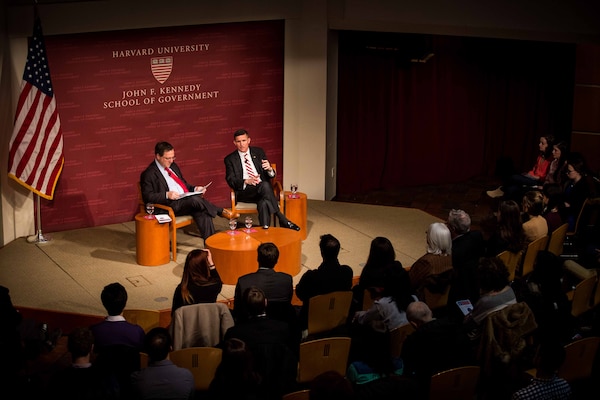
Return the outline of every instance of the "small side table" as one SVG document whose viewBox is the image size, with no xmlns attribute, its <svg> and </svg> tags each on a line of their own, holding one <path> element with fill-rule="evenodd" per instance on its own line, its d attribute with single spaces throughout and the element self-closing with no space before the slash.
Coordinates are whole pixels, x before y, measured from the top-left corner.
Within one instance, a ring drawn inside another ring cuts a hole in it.
<svg viewBox="0 0 600 400">
<path fill-rule="evenodd" d="M 284 191 L 285 207 L 285 214 L 288 219 L 297 224 L 301 228 L 300 232 L 303 240 L 307 239 L 307 194 L 300 192 L 296 192 L 295 197 L 291 199 L 292 191 Z"/>
<path fill-rule="evenodd" d="M 156 219 L 146 219 L 144 213 L 139 213 L 135 216 L 136 234 L 136 258 L 138 264 L 146 266 L 154 266 L 166 264 L 170 262 L 169 233 L 169 223 L 160 224 Z"/>
</svg>

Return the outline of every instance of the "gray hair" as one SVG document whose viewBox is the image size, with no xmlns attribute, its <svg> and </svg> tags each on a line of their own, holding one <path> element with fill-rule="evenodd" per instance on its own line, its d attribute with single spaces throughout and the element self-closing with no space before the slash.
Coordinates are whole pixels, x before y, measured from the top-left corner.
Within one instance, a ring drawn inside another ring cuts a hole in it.
<svg viewBox="0 0 600 400">
<path fill-rule="evenodd" d="M 440 254 L 450 255 L 452 247 L 452 240 L 450 231 L 446 224 L 439 222 L 435 222 L 430 225 L 427 231 L 427 252 L 431 254 L 442 255 Z"/>
<path fill-rule="evenodd" d="M 453 229 L 458 235 L 464 234 L 470 231 L 471 221 L 469 214 L 462 210 L 458 209 L 452 209 L 449 213 L 447 222 Z"/>
</svg>

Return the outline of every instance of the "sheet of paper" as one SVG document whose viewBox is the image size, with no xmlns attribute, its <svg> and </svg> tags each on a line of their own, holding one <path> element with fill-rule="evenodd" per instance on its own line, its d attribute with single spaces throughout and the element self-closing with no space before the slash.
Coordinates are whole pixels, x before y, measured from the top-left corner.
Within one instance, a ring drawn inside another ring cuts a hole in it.
<svg viewBox="0 0 600 400">
<path fill-rule="evenodd" d="M 172 221 L 172 220 L 168 214 L 156 214 L 155 216 L 157 221 L 160 223 L 166 223 Z"/>
</svg>

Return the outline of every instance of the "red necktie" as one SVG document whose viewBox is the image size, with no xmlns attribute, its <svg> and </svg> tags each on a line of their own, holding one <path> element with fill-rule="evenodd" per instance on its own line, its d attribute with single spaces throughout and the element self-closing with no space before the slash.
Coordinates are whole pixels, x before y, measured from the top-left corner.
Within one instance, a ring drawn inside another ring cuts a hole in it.
<svg viewBox="0 0 600 400">
<path fill-rule="evenodd" d="M 248 157 L 248 153 L 245 153 L 244 159 L 245 167 L 246 170 L 249 178 L 253 178 L 255 175 L 254 171 L 252 167 L 250 159 Z"/>
<path fill-rule="evenodd" d="M 188 189 L 183 181 L 173 172 L 167 167 L 165 167 L 166 173 L 167 171 L 168 176 L 175 180 L 181 187 L 183 189 L 184 193 L 188 191 Z"/>
</svg>

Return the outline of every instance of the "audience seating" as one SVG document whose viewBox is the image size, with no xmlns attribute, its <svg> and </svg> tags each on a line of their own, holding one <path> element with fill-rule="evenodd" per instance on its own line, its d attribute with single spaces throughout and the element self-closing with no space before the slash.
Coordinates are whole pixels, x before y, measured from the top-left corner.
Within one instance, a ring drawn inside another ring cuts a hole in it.
<svg viewBox="0 0 600 400">
<path fill-rule="evenodd" d="M 547 247 L 547 251 L 548 251 L 557 256 L 561 256 L 563 252 L 564 243 L 567 233 L 568 227 L 568 223 L 564 223 L 553 231 L 550 236 Z"/>
<path fill-rule="evenodd" d="M 230 211 L 231 211 L 233 215 L 238 214 L 258 214 L 258 207 L 256 203 L 238 202 L 236 198 L 235 191 L 232 189 L 230 189 L 231 207 Z M 284 191 L 280 182 L 275 178 L 271 179 L 271 183 L 276 197 L 279 201 L 279 206 L 282 213 L 285 209 L 285 196 Z M 271 164 L 272 168 L 276 171 L 276 164 Z M 276 221 L 273 221 L 274 224 Z"/>
<path fill-rule="evenodd" d="M 168 206 L 160 204 L 155 203 L 154 205 L 155 209 L 161 209 L 166 211 L 171 219 L 169 223 L 170 237 L 171 245 L 172 259 L 176 262 L 177 255 L 176 238 L 176 232 L 178 228 L 182 228 L 191 225 L 194 221 L 191 215 L 176 216 L 172 208 Z M 138 183 L 139 199 L 139 207 L 140 213 L 146 213 L 145 208 L 145 204 L 142 196 L 141 187 L 140 183 Z"/>
<path fill-rule="evenodd" d="M 565 360 L 560 368 L 557 375 L 570 383 L 580 380 L 590 378 L 592 374 L 594 363 L 597 357 L 600 343 L 600 337 L 587 337 L 570 343 L 565 346 L 566 356 Z"/>
<path fill-rule="evenodd" d="M 363 294 L 363 299 L 362 310 L 364 311 L 369 310 L 374 303 L 371 294 L 368 289 L 364 289 Z"/>
<path fill-rule="evenodd" d="M 312 340 L 301 343 L 299 350 L 297 383 L 306 384 L 322 373 L 333 370 L 345 376 L 348 363 L 351 341 L 350 337 L 331 337 L 320 339 Z"/>
<path fill-rule="evenodd" d="M 157 310 L 141 309 L 128 309 L 124 309 L 122 314 L 125 319 L 130 323 L 140 325 L 144 330 L 147 333 L 153 328 L 160 326 L 160 317 L 161 313 Z"/>
<path fill-rule="evenodd" d="M 346 324 L 350 310 L 352 299 L 352 291 L 338 291 L 312 297 L 309 299 L 308 318 L 308 336 L 320 333 L 331 331 Z"/>
<path fill-rule="evenodd" d="M 521 264 L 523 258 L 524 250 L 516 253 L 506 250 L 497 255 L 498 259 L 499 258 L 503 261 L 507 268 L 509 272 L 509 282 L 513 282 L 515 279 L 516 272 Z"/>
<path fill-rule="evenodd" d="M 227 330 L 234 325 L 234 321 L 231 312 L 226 304 L 217 302 L 215 303 L 202 303 L 182 306 L 175 310 L 169 329 L 171 333 L 173 341 L 173 349 L 177 350 L 188 347 L 215 346 L 222 341 Z"/>
<path fill-rule="evenodd" d="M 448 284 L 442 293 L 434 293 L 430 291 L 427 287 L 424 287 L 423 293 L 424 297 L 423 301 L 427 304 L 434 314 L 439 310 L 444 309 L 447 305 L 448 301 L 449 293 L 451 289 L 451 284 Z"/>
<path fill-rule="evenodd" d="M 302 389 L 304 390 L 300 390 L 286 394 L 282 396 L 282 400 L 309 400 L 310 390 L 308 389 Z"/>
<path fill-rule="evenodd" d="M 548 235 L 535 240 L 528 244 L 523 257 L 523 261 L 521 267 L 521 274 L 520 274 L 522 278 L 527 278 L 527 276 L 533 272 L 537 258 L 538 252 L 545 249 L 547 245 L 549 239 Z"/>
<path fill-rule="evenodd" d="M 594 292 L 597 280 L 597 275 L 592 275 L 579 282 L 573 290 L 567 292 L 567 297 L 571 304 L 571 313 L 573 317 L 578 318 L 590 310 L 591 311 Z"/>
<path fill-rule="evenodd" d="M 451 369 L 434 374 L 431 378 L 429 400 L 471 400 L 476 398 L 480 374 L 480 366 L 464 366 Z"/>
<path fill-rule="evenodd" d="M 172 351 L 169 355 L 170 360 L 177 366 L 189 369 L 193 373 L 196 391 L 204 391 L 208 390 L 209 386 L 215 375 L 216 370 L 221 361 L 222 355 L 222 349 L 214 347 L 190 347 Z"/>
<path fill-rule="evenodd" d="M 400 357 L 402 351 L 402 347 L 406 337 L 415 331 L 415 329 L 413 325 L 409 323 L 406 323 L 394 329 L 389 332 L 390 338 L 390 352 L 393 357 Z"/>
</svg>

